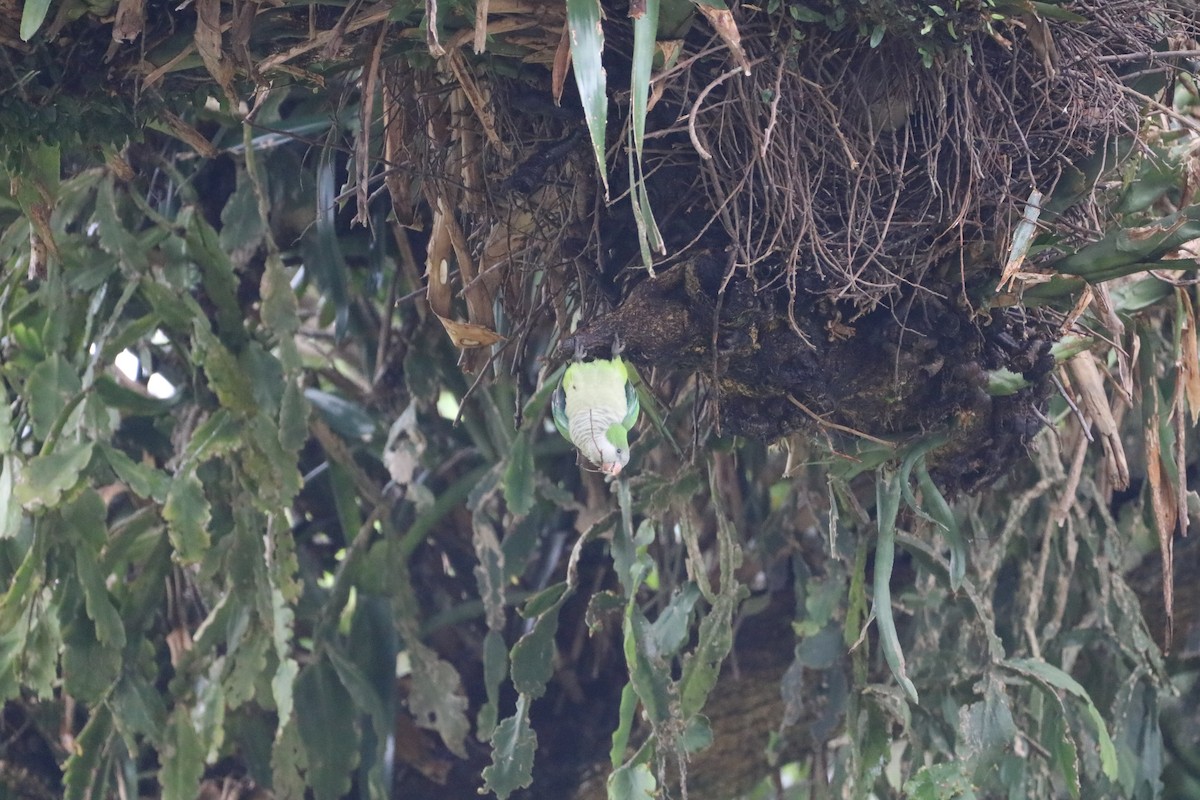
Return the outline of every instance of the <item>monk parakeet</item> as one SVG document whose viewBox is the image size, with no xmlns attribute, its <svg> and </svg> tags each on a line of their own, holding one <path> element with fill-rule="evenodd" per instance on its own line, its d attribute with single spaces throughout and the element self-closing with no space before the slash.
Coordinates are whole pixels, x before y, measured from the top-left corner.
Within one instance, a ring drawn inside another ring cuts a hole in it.
<svg viewBox="0 0 1200 800">
<path fill-rule="evenodd" d="M 587 460 L 609 475 L 617 475 L 629 460 L 628 433 L 636 422 L 639 414 L 639 403 L 636 392 L 629 380 L 627 367 L 619 356 L 608 359 L 574 362 L 568 366 L 552 400 L 553 418 L 558 431 L 580 451 Z"/>
</svg>

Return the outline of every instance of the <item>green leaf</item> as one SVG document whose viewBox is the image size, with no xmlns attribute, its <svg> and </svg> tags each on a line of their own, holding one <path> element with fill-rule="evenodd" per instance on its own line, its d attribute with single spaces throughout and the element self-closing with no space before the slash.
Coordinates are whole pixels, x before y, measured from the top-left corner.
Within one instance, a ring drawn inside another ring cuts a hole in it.
<svg viewBox="0 0 1200 800">
<path fill-rule="evenodd" d="M 904 791 L 908 800 L 976 800 L 977 796 L 974 790 L 971 775 L 973 768 L 969 762 L 957 761 L 949 763 L 923 766 L 911 779 L 904 784 Z"/>
<path fill-rule="evenodd" d="M 48 437 L 55 423 L 67 408 L 69 403 L 82 391 L 82 384 L 73 367 L 58 354 L 53 354 L 34 368 L 29 376 L 25 389 L 35 436 L 43 441 Z"/>
<path fill-rule="evenodd" d="M 162 697 L 147 680 L 131 671 L 125 671 L 107 701 L 113 715 L 115 724 L 132 751 L 136 751 L 137 736 L 144 735 L 153 743 L 162 743 L 165 734 L 168 715 Z"/>
<path fill-rule="evenodd" d="M 353 700 L 354 708 L 368 715 L 371 719 L 373 736 L 364 736 L 364 744 L 374 742 L 374 751 L 366 750 L 364 755 L 367 762 L 369 779 L 382 787 L 383 781 L 382 765 L 385 759 L 385 744 L 393 731 L 394 719 L 390 709 L 360 666 L 336 646 L 330 646 L 325 651 L 341 682 Z M 391 662 L 395 661 L 393 652 Z"/>
<path fill-rule="evenodd" d="M 25 0 L 20 23 L 20 39 L 27 43 L 41 27 L 46 17 L 50 4 L 50 0 Z"/>
<path fill-rule="evenodd" d="M 123 267 L 132 272 L 141 273 L 147 270 L 149 263 L 146 246 L 130 231 L 127 225 L 119 217 L 114 190 L 114 177 L 110 174 L 100 183 L 95 208 L 96 228 L 101 248 L 116 258 Z"/>
<path fill-rule="evenodd" d="M 484 640 L 483 652 L 484 686 L 488 699 L 477 715 L 476 736 L 481 741 L 487 741 L 493 734 L 497 721 L 500 696 L 500 685 L 509 672 L 508 651 L 503 637 L 497 630 L 489 630 Z"/>
<path fill-rule="evenodd" d="M 349 791 L 358 756 L 359 732 L 355 724 L 352 698 L 339 679 L 334 667 L 326 660 L 322 659 L 309 665 L 300 673 L 295 686 L 296 713 L 300 736 L 307 752 L 307 782 L 316 800 L 338 800 Z"/>
<path fill-rule="evenodd" d="M 512 648 L 511 659 L 512 681 L 517 691 L 534 699 L 543 695 L 547 683 L 553 674 L 556 632 L 558 627 L 558 615 L 562 605 L 571 593 L 563 592 L 555 603 L 538 616 L 532 628 Z"/>
<path fill-rule="evenodd" d="M 905 660 L 892 613 L 890 585 L 895 549 L 895 523 L 902 493 L 902 481 L 895 471 L 882 468 L 876 474 L 877 516 L 878 535 L 876 547 L 873 606 L 880 638 L 880 645 L 889 667 L 897 681 L 914 704 L 919 702 L 916 689 L 906 672 Z"/>
<path fill-rule="evenodd" d="M 521 616 L 528 620 L 541 615 L 551 608 L 560 604 L 569 587 L 565 580 L 551 585 L 526 600 L 525 604 L 520 611 Z"/>
<path fill-rule="evenodd" d="M 94 446 L 93 441 L 62 444 L 50 454 L 34 456 L 25 466 L 14 488 L 14 496 L 24 509 L 32 511 L 55 506 L 63 493 L 77 483 L 80 474 L 90 461 Z"/>
<path fill-rule="evenodd" d="M 648 642 L 650 625 L 643 613 L 631 602 L 626 612 L 623 628 L 623 644 L 630 684 L 634 689 L 652 725 L 656 727 L 670 719 L 672 712 L 670 699 L 671 675 L 667 661 L 653 656 L 651 646 Z"/>
<path fill-rule="evenodd" d="M 88 703 L 98 703 L 108 692 L 118 679 L 122 664 L 122 654 L 120 650 L 102 645 L 97 639 L 93 623 L 87 617 L 79 617 L 73 621 L 64 633 L 63 672 L 65 689 L 78 700 Z"/>
<path fill-rule="evenodd" d="M 267 651 L 271 644 L 268 632 L 256 630 L 244 638 L 236 650 L 227 656 L 229 666 L 223 679 L 223 686 L 225 701 L 231 711 L 254 698 L 260 680 L 268 666 Z"/>
<path fill-rule="evenodd" d="M 624 760 L 634 720 L 635 713 L 638 705 L 638 697 L 632 683 L 626 683 L 622 691 L 619 708 L 618 721 L 618 726 L 612 734 L 612 742 L 610 750 L 610 761 L 615 770 Z"/>
<path fill-rule="evenodd" d="M 614 770 L 610 775 L 607 781 L 607 800 L 648 800 L 657 796 L 657 785 L 656 780 L 648 764 L 641 763 L 632 765 L 624 765 Z"/>
<path fill-rule="evenodd" d="M 1080 796 L 1079 762 L 1077 748 L 1068 728 L 1060 705 L 1056 703 L 1046 703 L 1044 707 L 1042 724 L 1039 733 L 1039 740 L 1049 753 L 1053 764 L 1064 781 L 1073 800 L 1078 800 Z"/>
<path fill-rule="evenodd" d="M 732 648 L 733 639 L 732 628 L 733 615 L 741 596 L 721 594 L 705 617 L 700 621 L 697 646 L 685 661 L 681 683 L 681 710 L 686 720 L 701 710 L 717 680 L 721 663 Z"/>
<path fill-rule="evenodd" d="M 534 502 L 534 465 L 530 442 L 530 430 L 523 428 L 517 432 L 512 443 L 507 465 L 504 475 L 504 497 L 509 510 L 518 517 L 523 517 L 532 509 Z"/>
<path fill-rule="evenodd" d="M 58 682 L 58 670 L 59 652 L 62 646 L 62 636 L 56 609 L 43 607 L 41 616 L 32 622 L 32 626 L 26 638 L 20 657 L 23 669 L 21 678 L 24 688 L 40 699 L 52 701 Z"/>
<path fill-rule="evenodd" d="M 208 319 L 198 318 L 193 321 L 193 333 L 197 360 L 202 364 L 210 387 L 223 407 L 242 417 L 253 415 L 258 408 L 254 393 L 254 388 L 249 375 L 233 354 L 210 329 Z"/>
<path fill-rule="evenodd" d="M 31 603 L 36 594 L 31 589 L 34 579 L 41 579 L 45 567 L 46 553 L 49 543 L 46 536 L 38 536 L 27 548 L 14 574 L 10 577 L 8 589 L 0 603 L 0 633 L 6 633 L 19 624 L 21 617 L 27 614 Z"/>
<path fill-rule="evenodd" d="M 579 91 L 599 176 L 603 185 L 606 200 L 608 196 L 607 170 L 605 160 L 605 134 L 607 123 L 606 75 L 601 58 L 604 47 L 604 38 L 601 22 L 601 9 L 599 0 L 567 0 L 567 14 L 573 70 Z"/>
<path fill-rule="evenodd" d="M 112 715 L 107 706 L 102 704 L 96 708 L 75 741 L 75 747 L 66 762 L 64 770 L 64 800 L 102 799 L 107 797 L 106 787 L 108 776 L 104 763 L 114 732 Z"/>
<path fill-rule="evenodd" d="M 675 596 L 650 627 L 649 636 L 658 657 L 669 657 L 674 655 L 685 642 L 688 636 L 692 611 L 701 593 L 695 583 L 688 582 Z"/>
<path fill-rule="evenodd" d="M 4 391 L 0 389 L 0 454 L 7 454 L 11 449 L 14 436 L 11 402 L 9 395 Z"/>
<path fill-rule="evenodd" d="M 204 765 L 204 750 L 194 726 L 188 709 L 180 704 L 172 711 L 167 740 L 160 754 L 161 767 L 159 773 L 162 800 L 194 800 L 197 796 Z"/>
<path fill-rule="evenodd" d="M 950 549 L 950 585 L 952 590 L 957 591 L 961 586 L 965 576 L 967 561 L 967 550 L 965 540 L 953 512 L 945 498 L 932 479 L 924 460 L 920 459 L 916 464 L 917 479 L 923 495 L 924 506 L 930 515 L 939 525 Z"/>
<path fill-rule="evenodd" d="M 246 338 L 242 311 L 237 300 L 237 280 L 232 263 L 221 246 L 218 234 L 195 207 L 187 207 L 181 212 L 177 221 L 186 231 L 187 255 L 200 267 L 203 289 L 216 307 L 216 324 L 221 340 L 239 352 Z M 207 319 L 196 319 L 195 324 L 203 323 L 207 327 Z"/>
<path fill-rule="evenodd" d="M 506 800 L 515 790 L 529 786 L 532 781 L 532 764 L 537 745 L 537 736 L 529 726 L 528 711 L 530 700 L 526 695 L 519 695 L 514 716 L 505 719 L 497 726 L 491 741 L 493 752 L 491 765 L 485 767 L 482 773 L 486 788 L 495 793 L 500 800 Z"/>
<path fill-rule="evenodd" d="M 376 420 L 355 403 L 317 389 L 305 389 L 303 395 L 334 432 L 347 439 L 367 442 L 373 438 L 377 430 Z"/>
<path fill-rule="evenodd" d="M 208 459 L 218 457 L 235 449 L 243 444 L 243 424 L 226 410 L 222 409 L 215 412 L 195 429 L 185 450 L 183 462 L 189 464 L 194 468 Z"/>
<path fill-rule="evenodd" d="M 1002 683 L 994 677 L 988 677 L 983 700 L 958 708 L 959 729 L 955 752 L 960 759 L 999 757 L 1011 747 L 1017 730 Z"/>
<path fill-rule="evenodd" d="M 120 481 L 126 484 L 135 495 L 161 503 L 166 501 L 171 485 L 171 478 L 164 472 L 150 465 L 134 461 L 122 451 L 102 443 L 99 449 Z"/>
<path fill-rule="evenodd" d="M 327 307 L 332 307 L 335 337 L 339 340 L 346 335 L 349 323 L 349 311 L 348 266 L 341 247 L 335 217 L 339 207 L 335 172 L 338 168 L 331 148 L 323 148 L 319 160 L 316 179 L 317 200 L 316 209 L 316 224 L 301 238 L 301 253 L 306 269 L 310 270 L 323 295 Z"/>
<path fill-rule="evenodd" d="M 244 265 L 262 243 L 266 232 L 259 212 L 259 208 L 253 185 L 245 169 L 239 168 L 237 172 L 237 188 L 230 196 L 221 212 L 221 229 L 218 240 L 223 251 L 230 254 L 232 262 L 239 265 Z"/>
<path fill-rule="evenodd" d="M 9 454 L 0 459 L 0 540 L 9 539 L 15 537 L 19 530 L 21 518 L 21 508 L 19 502 L 14 502 L 14 492 L 17 479 L 16 471 L 19 463 L 17 459 Z"/>
<path fill-rule="evenodd" d="M 483 519 L 477 513 L 474 523 L 474 533 L 473 540 L 477 562 L 474 572 L 479 591 L 479 595 L 484 604 L 486 622 L 491 631 L 503 631 L 506 622 L 505 603 L 505 591 L 507 583 L 505 571 L 505 555 L 495 531 L 490 521 Z"/>
<path fill-rule="evenodd" d="M 177 475 L 171 484 L 163 510 L 163 517 L 167 521 L 170 540 L 181 563 L 197 563 L 202 559 L 210 544 L 210 536 L 207 527 L 211 517 L 211 509 L 201 481 L 192 469 L 181 475 Z"/>
<path fill-rule="evenodd" d="M 382 699 L 361 668 L 345 653 L 336 646 L 331 646 L 326 651 L 339 680 L 354 702 L 354 707 L 376 718 L 380 733 L 386 735 L 390 722 L 387 717 Z"/>
<path fill-rule="evenodd" d="M 814 22 L 818 23 L 826 21 L 826 16 L 823 12 L 816 11 L 798 3 L 788 3 L 787 9 L 795 21 L 808 22 Z"/>
<path fill-rule="evenodd" d="M 438 657 L 436 653 L 419 641 L 409 641 L 410 662 L 412 666 L 412 689 L 409 696 L 409 708 L 420 725 L 437 731 L 448 748 L 462 759 L 466 757 L 464 742 L 469 732 L 470 724 L 465 712 L 469 704 L 463 693 L 460 676 L 452 665 Z"/>
<path fill-rule="evenodd" d="M 645 13 L 634 20 L 634 38 L 631 77 L 631 126 L 629 130 L 630 145 L 628 152 L 632 207 L 644 264 L 653 276 L 653 257 L 650 250 L 665 252 L 664 242 L 652 212 L 643 172 L 643 148 L 649 91 L 658 30 L 660 0 L 645 0 Z"/>
<path fill-rule="evenodd" d="M 297 453 L 304 445 L 307 440 L 308 434 L 309 404 L 297 380 L 289 380 L 284 390 L 280 405 L 279 426 L 279 438 L 281 446 L 289 453 Z"/>
<path fill-rule="evenodd" d="M 308 767 L 307 753 L 295 719 L 281 720 L 279 733 L 274 744 L 271 757 L 272 787 L 277 798 L 305 798 L 307 787 L 303 776 Z"/>
<path fill-rule="evenodd" d="M 209 662 L 206 678 L 197 683 L 194 704 L 189 715 L 192 729 L 197 736 L 202 762 L 211 762 L 217 760 L 225 735 L 225 725 L 226 705 L 221 674 L 224 669 L 224 659 L 219 657 Z"/>
<path fill-rule="evenodd" d="M 1044 661 L 1028 658 L 1011 658 L 1001 662 L 1004 666 L 1035 681 L 1039 684 L 1063 690 L 1074 696 L 1083 703 L 1088 716 L 1095 726 L 1099 748 L 1102 770 L 1108 778 L 1115 780 L 1119 773 L 1116 751 L 1101 714 L 1084 688 L 1069 675 L 1059 668 Z"/>
<path fill-rule="evenodd" d="M 262 299 L 261 316 L 263 323 L 280 338 L 293 336 L 299 327 L 298 306 L 296 295 L 279 259 L 269 257 L 260 286 L 260 295 Z"/>
<path fill-rule="evenodd" d="M 125 647 L 126 636 L 121 617 L 107 590 L 97 557 L 99 553 L 80 547 L 75 550 L 75 563 L 77 575 L 84 592 L 88 616 L 94 621 L 97 638 L 101 644 L 118 649 Z"/>
</svg>

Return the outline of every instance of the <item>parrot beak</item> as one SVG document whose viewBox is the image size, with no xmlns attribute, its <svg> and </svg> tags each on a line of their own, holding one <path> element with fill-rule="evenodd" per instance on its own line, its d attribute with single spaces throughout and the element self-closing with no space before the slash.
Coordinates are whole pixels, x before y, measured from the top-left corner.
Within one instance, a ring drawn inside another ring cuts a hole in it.
<svg viewBox="0 0 1200 800">
<path fill-rule="evenodd" d="M 601 465 L 600 470 L 601 472 L 615 477 L 621 472 L 622 466 L 618 460 L 610 463 Z"/>
</svg>

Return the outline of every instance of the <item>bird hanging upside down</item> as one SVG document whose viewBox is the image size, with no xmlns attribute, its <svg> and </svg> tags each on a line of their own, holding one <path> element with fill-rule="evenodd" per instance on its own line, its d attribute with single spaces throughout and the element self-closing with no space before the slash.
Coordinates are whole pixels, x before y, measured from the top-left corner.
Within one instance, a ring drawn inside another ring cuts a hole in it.
<svg viewBox="0 0 1200 800">
<path fill-rule="evenodd" d="M 629 380 L 627 366 L 615 352 L 613 358 L 588 361 L 576 361 L 568 366 L 552 399 L 553 419 L 560 434 L 574 445 L 584 457 L 606 474 L 616 476 L 628 463 L 630 454 L 628 436 L 639 415 L 639 403 L 635 389 Z"/>
</svg>

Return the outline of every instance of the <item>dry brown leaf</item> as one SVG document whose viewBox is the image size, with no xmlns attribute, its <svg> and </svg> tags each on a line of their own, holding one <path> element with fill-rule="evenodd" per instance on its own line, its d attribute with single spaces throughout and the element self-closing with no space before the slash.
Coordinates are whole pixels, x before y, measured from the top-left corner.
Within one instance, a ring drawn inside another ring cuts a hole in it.
<svg viewBox="0 0 1200 800">
<path fill-rule="evenodd" d="M 249 0 L 244 0 L 240 3 L 235 3 L 233 22 L 229 30 L 230 51 L 237 66 L 253 76 L 259 85 L 259 89 L 266 88 L 260 80 L 256 65 L 250 51 L 249 43 L 255 18 L 258 10 L 258 4 Z"/>
<path fill-rule="evenodd" d="M 197 25 L 194 34 L 194 42 L 199 55 L 209 73 L 222 89 L 235 110 L 238 102 L 233 85 L 234 71 L 232 61 L 225 57 L 222 49 L 221 4 L 220 0 L 196 0 Z"/>
<path fill-rule="evenodd" d="M 376 89 L 379 82 L 381 52 L 386 36 L 388 26 L 385 22 L 380 27 L 376 42 L 363 73 L 362 99 L 360 105 L 360 128 L 354 144 L 356 181 L 355 185 L 356 205 L 356 213 L 350 225 L 357 223 L 367 228 L 369 221 L 369 185 L 371 169 L 370 146 L 370 132 L 373 126 Z"/>
<path fill-rule="evenodd" d="M 475 53 L 479 54 L 484 52 L 486 48 L 486 43 L 489 8 L 489 0 L 477 0 L 474 30 L 474 49 Z"/>
<path fill-rule="evenodd" d="M 218 154 L 216 147 L 195 128 L 170 111 L 164 110 L 158 115 L 166 123 L 172 135 L 189 145 L 203 158 L 215 158 Z"/>
<path fill-rule="evenodd" d="M 275 70 L 281 70 L 286 63 L 303 54 L 326 45 L 337 35 L 352 33 L 388 18 L 392 11 L 392 4 L 385 0 L 363 10 L 350 20 L 343 30 L 333 31 L 323 31 L 282 52 L 276 53 L 261 60 L 258 65 L 260 72 L 265 74 Z M 317 74 L 301 71 L 303 75 L 313 75 Z M 295 67 L 284 71 L 292 73 Z"/>
<path fill-rule="evenodd" d="M 1117 361 L 1118 375 L 1117 387 L 1121 392 L 1127 404 L 1132 407 L 1134 403 L 1133 396 L 1134 383 L 1132 373 L 1132 360 L 1124 347 L 1126 329 L 1112 303 L 1109 283 L 1089 285 L 1094 295 L 1094 312 L 1108 331 L 1115 345 L 1114 350 Z"/>
<path fill-rule="evenodd" d="M 495 118 L 488 106 L 488 98 L 475 79 L 461 51 L 454 49 L 448 53 L 447 61 L 466 98 L 473 109 L 481 127 L 490 144 L 506 159 L 511 157 L 510 148 L 502 141 L 496 128 Z M 479 160 L 477 156 L 471 160 Z"/>
<path fill-rule="evenodd" d="M 1193 145 L 1185 158 L 1183 172 L 1184 180 L 1180 192 L 1180 199 L 1177 207 L 1185 208 L 1191 205 L 1196 196 L 1197 191 L 1200 187 L 1200 150 Z"/>
<path fill-rule="evenodd" d="M 708 20 L 729 49 L 734 59 L 745 75 L 750 75 L 750 65 L 741 44 L 741 36 L 733 17 L 732 12 L 727 9 L 720 9 L 698 2 L 697 7 Z"/>
<path fill-rule="evenodd" d="M 1064 320 L 1060 328 L 1063 333 L 1071 331 L 1079 318 L 1088 308 L 1092 304 L 1094 297 L 1093 287 L 1089 284 L 1085 284 L 1084 289 L 1081 293 L 1078 299 Z"/>
<path fill-rule="evenodd" d="M 1187 461 L 1186 457 L 1187 427 L 1185 421 L 1185 392 L 1181 383 L 1177 381 L 1173 400 L 1172 423 L 1175 437 L 1173 458 L 1176 478 L 1175 493 L 1176 514 L 1178 529 L 1181 536 L 1186 537 L 1188 533 L 1188 514 L 1185 506 L 1187 494 Z"/>
<path fill-rule="evenodd" d="M 1183 226 L 1188 220 L 1187 215 L 1181 214 L 1176 220 L 1169 225 L 1158 223 L 1145 226 L 1129 228 L 1124 231 L 1129 240 L 1135 242 L 1148 240 L 1155 237 L 1161 236 L 1165 237 L 1173 233 Z"/>
<path fill-rule="evenodd" d="M 504 340 L 503 336 L 484 326 L 467 322 L 460 322 L 438 315 L 439 319 L 455 346 L 465 350 L 486 347 Z"/>
<path fill-rule="evenodd" d="M 449 317 L 451 313 L 452 295 L 450 284 L 450 259 L 452 248 L 450 233 L 445 216 L 440 207 L 434 213 L 429 242 L 427 248 L 426 271 L 426 288 L 427 300 L 432 310 L 440 317 Z"/>
<path fill-rule="evenodd" d="M 446 51 L 439 42 L 437 29 L 438 27 L 437 0 L 426 0 L 425 4 L 426 14 L 426 42 L 431 55 L 436 58 L 440 58 L 446 54 Z"/>
<path fill-rule="evenodd" d="M 399 764 L 412 767 L 432 783 L 442 786 L 446 785 L 450 771 L 454 764 L 437 742 L 434 734 L 420 729 L 406 710 L 397 710 L 395 715 L 394 738 L 395 759 Z M 403 689 L 407 692 L 411 678 L 405 678 L 401 683 Z"/>
<path fill-rule="evenodd" d="M 1102 377 L 1091 352 L 1085 351 L 1071 358 L 1068 363 L 1073 383 L 1080 397 L 1080 404 L 1099 434 L 1104 451 L 1107 484 L 1119 491 L 1129 487 L 1129 471 L 1125 453 L 1120 439 L 1118 427 L 1113 415 L 1104 389 Z"/>
<path fill-rule="evenodd" d="M 485 360 L 475 356 L 474 352 L 503 340 L 494 330 L 494 315 L 488 284 L 472 280 L 475 272 L 461 229 L 440 198 L 434 216 L 426 263 L 427 301 L 455 345 L 465 351 L 462 366 L 468 372 L 476 372 Z M 450 254 L 455 252 L 464 284 L 464 292 L 471 321 L 462 322 L 452 319 L 452 295 L 450 283 Z"/>
<path fill-rule="evenodd" d="M 558 46 L 555 52 L 552 71 L 552 93 L 555 106 L 559 106 L 564 89 L 567 72 L 570 66 L 570 45 L 569 28 L 566 22 L 564 22 Z"/>
<path fill-rule="evenodd" d="M 1059 54 L 1050 27 L 1047 22 L 1034 13 L 1022 14 L 1022 18 L 1031 45 L 1034 51 L 1038 56 L 1048 77 L 1052 79 L 1056 76 L 1059 60 Z"/>
<path fill-rule="evenodd" d="M 415 227 L 415 204 L 406 170 L 414 161 L 410 148 L 410 142 L 414 134 L 414 117 L 398 99 L 402 94 L 402 83 L 405 79 L 396 68 L 388 68 L 385 75 L 382 109 L 384 144 L 384 157 L 386 169 L 384 180 L 390 195 L 393 212 L 399 225 L 409 228 Z"/>
<path fill-rule="evenodd" d="M 488 279 L 482 279 L 473 259 L 466 238 L 454 217 L 439 200 L 439 209 L 451 242 L 458 264 L 463 287 L 462 292 L 467 304 L 469 320 L 487 330 L 495 329 L 494 307 L 494 275 L 499 274 L 494 270 L 488 270 Z"/>
<path fill-rule="evenodd" d="M 1174 532 L 1179 509 L 1173 490 L 1164 479 L 1160 436 L 1159 431 L 1160 417 L 1157 411 L 1150 418 L 1145 439 L 1147 466 L 1147 479 L 1150 489 L 1150 496 L 1162 563 L 1162 584 L 1166 624 L 1164 633 L 1165 649 L 1169 652 L 1173 637 L 1173 547 Z"/>
<path fill-rule="evenodd" d="M 132 42 L 144 31 L 145 15 L 144 17 L 145 0 L 119 0 L 113 24 L 112 37 L 115 42 Z"/>
<path fill-rule="evenodd" d="M 1187 405 L 1190 411 L 1192 425 L 1196 425 L 1200 418 L 1200 348 L 1197 341 L 1196 318 L 1188 287 L 1180 287 L 1176 290 L 1180 299 L 1184 318 L 1182 322 L 1179 373 L 1185 389 Z"/>
</svg>

